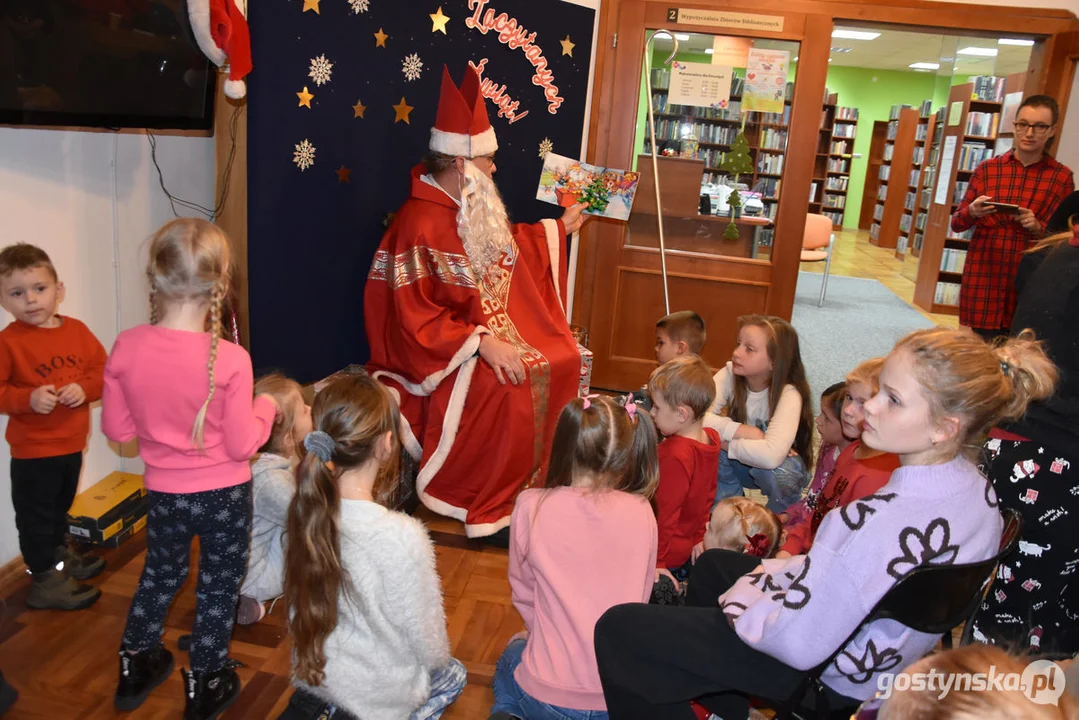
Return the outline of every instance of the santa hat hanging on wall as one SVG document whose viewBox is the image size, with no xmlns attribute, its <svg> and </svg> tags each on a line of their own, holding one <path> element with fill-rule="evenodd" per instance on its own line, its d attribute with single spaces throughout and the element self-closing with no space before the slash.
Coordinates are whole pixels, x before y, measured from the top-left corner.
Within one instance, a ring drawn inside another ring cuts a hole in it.
<svg viewBox="0 0 1079 720">
<path fill-rule="evenodd" d="M 193 32 L 200 49 L 213 63 L 220 67 L 228 63 L 230 75 L 224 86 L 224 92 L 229 98 L 240 99 L 247 95 L 244 77 L 252 71 L 251 46 L 248 25 L 238 0 L 187 0 L 188 12 Z"/>
<path fill-rule="evenodd" d="M 444 66 L 440 95 L 435 124 L 431 132 L 429 150 L 447 155 L 474 158 L 493 154 L 498 146 L 493 128 L 490 123 L 484 98 L 480 92 L 480 77 L 470 66 L 459 90 L 452 80 L 448 68 Z"/>
</svg>

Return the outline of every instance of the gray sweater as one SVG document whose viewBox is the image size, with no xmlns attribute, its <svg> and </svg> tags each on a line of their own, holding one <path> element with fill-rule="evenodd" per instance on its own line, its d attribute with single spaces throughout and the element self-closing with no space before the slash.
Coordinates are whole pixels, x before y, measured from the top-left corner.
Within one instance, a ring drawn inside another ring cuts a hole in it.
<svg viewBox="0 0 1079 720">
<path fill-rule="evenodd" d="M 270 453 L 263 453 L 252 463 L 253 491 L 253 514 L 250 551 L 248 567 L 241 589 L 242 594 L 262 602 L 271 600 L 283 594 L 284 558 L 284 539 L 289 505 L 295 493 L 295 483 L 292 460 Z"/>
<path fill-rule="evenodd" d="M 338 605 L 338 623 L 325 642 L 325 684 L 314 689 L 295 679 L 296 684 L 365 720 L 404 720 L 430 698 L 430 674 L 446 665 L 450 659 L 449 644 L 440 580 L 436 569 L 434 548 L 426 530 L 418 520 L 367 501 L 343 499 L 339 519 L 341 560 L 354 592 L 350 595 L 342 591 Z"/>
</svg>

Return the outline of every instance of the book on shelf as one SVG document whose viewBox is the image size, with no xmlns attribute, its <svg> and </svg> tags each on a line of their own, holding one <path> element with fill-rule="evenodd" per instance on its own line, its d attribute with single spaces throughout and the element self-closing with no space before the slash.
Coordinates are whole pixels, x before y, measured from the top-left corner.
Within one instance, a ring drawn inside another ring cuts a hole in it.
<svg viewBox="0 0 1079 720">
<path fill-rule="evenodd" d="M 843 217 L 843 212 L 827 211 L 827 210 L 821 213 L 830 218 L 833 224 L 834 225 L 838 226 L 842 225 Z"/>
<path fill-rule="evenodd" d="M 899 226 L 902 233 L 909 234 L 911 230 L 911 215 L 903 214 L 900 218 Z"/>
<path fill-rule="evenodd" d="M 905 109 L 911 108 L 911 106 L 906 104 L 901 104 L 897 105 L 893 105 L 890 110 L 889 120 L 896 121 L 899 117 L 902 110 Z"/>
<path fill-rule="evenodd" d="M 891 165 L 881 165 L 878 172 L 878 178 L 882 181 L 886 182 L 890 180 L 890 175 Z"/>
<path fill-rule="evenodd" d="M 917 231 L 924 232 L 927 224 L 928 216 L 928 212 L 922 210 L 918 215 L 915 221 L 915 228 Z M 920 248 L 920 244 L 918 247 Z"/>
<path fill-rule="evenodd" d="M 920 170 L 917 168 L 915 168 L 910 171 L 909 182 L 909 187 L 917 187 L 918 182 L 920 174 Z"/>
<path fill-rule="evenodd" d="M 905 209 L 912 211 L 914 210 L 917 199 L 917 194 L 914 192 L 907 192 L 905 199 Z"/>
<path fill-rule="evenodd" d="M 781 174 L 783 166 L 784 156 L 779 154 L 761 154 L 757 162 L 757 170 L 759 173 L 774 174 Z"/>
<path fill-rule="evenodd" d="M 944 248 L 941 259 L 940 270 L 945 272 L 962 273 L 967 255 L 967 250 L 951 248 Z"/>
<path fill-rule="evenodd" d="M 859 112 L 857 108 L 845 107 L 838 107 L 836 110 L 836 119 L 845 120 L 858 120 Z"/>
<path fill-rule="evenodd" d="M 963 181 L 957 181 L 955 187 L 953 197 L 953 203 L 957 204 L 961 203 L 969 185 L 969 182 Z"/>
<path fill-rule="evenodd" d="M 829 177 L 826 181 L 826 188 L 830 190 L 835 190 L 846 191 L 848 188 L 849 177 Z"/>
<path fill-rule="evenodd" d="M 919 147 L 915 147 L 912 156 L 912 161 L 914 165 L 920 167 L 923 163 L 925 155 L 925 149 L 924 145 Z M 916 179 L 911 184 L 916 184 Z"/>
<path fill-rule="evenodd" d="M 927 139 L 928 133 L 928 124 L 924 123 L 920 123 L 916 129 L 915 138 L 916 141 L 923 142 Z"/>
<path fill-rule="evenodd" d="M 833 137 L 854 139 L 855 135 L 856 126 L 852 124 L 841 124 L 835 126 L 833 129 Z"/>
<path fill-rule="evenodd" d="M 778 198 L 780 190 L 781 180 L 777 178 L 762 178 L 758 180 L 754 189 L 760 192 L 763 200 Z"/>
<path fill-rule="evenodd" d="M 780 125 L 786 126 L 790 123 L 790 107 L 786 107 L 782 113 L 755 113 L 760 116 L 758 121 L 765 124 Z M 753 122 L 752 117 L 749 123 Z"/>
<path fill-rule="evenodd" d="M 760 137 L 760 148 L 767 149 L 784 150 L 787 142 L 787 131 L 771 128 L 763 128 Z"/>
<path fill-rule="evenodd" d="M 899 121 L 894 119 L 889 122 L 887 128 L 887 135 L 886 139 L 890 141 L 894 141 L 898 135 L 898 129 Z"/>
<path fill-rule="evenodd" d="M 960 150 L 958 164 L 958 171 L 971 172 L 977 168 L 982 162 L 992 157 L 993 149 L 977 142 L 971 143 L 964 142 Z"/>
<path fill-rule="evenodd" d="M 874 220 L 879 222 L 883 220 L 884 205 L 879 203 L 875 206 L 873 216 Z"/>
<path fill-rule="evenodd" d="M 849 173 L 850 169 L 850 160 L 839 158 L 830 158 L 827 164 L 828 172 L 833 173 Z"/>
<path fill-rule="evenodd" d="M 811 188 L 809 196 L 809 201 L 812 205 L 816 200 L 818 187 L 818 183 L 814 181 L 811 184 Z"/>
<path fill-rule="evenodd" d="M 924 233 L 920 232 L 915 232 L 913 240 L 913 248 L 920 252 L 923 244 L 924 238 Z"/>
<path fill-rule="evenodd" d="M 879 239 L 880 231 L 880 226 L 878 222 L 871 223 L 870 234 L 871 239 L 875 240 Z"/>
<path fill-rule="evenodd" d="M 891 162 L 894 156 L 894 142 L 886 142 L 882 155 L 883 162 Z"/>
<path fill-rule="evenodd" d="M 824 206 L 828 208 L 843 209 L 845 206 L 846 196 L 842 195 L 836 195 L 825 193 L 824 198 Z"/>
<path fill-rule="evenodd" d="M 831 143 L 830 152 L 831 154 L 842 155 L 850 154 L 850 143 L 846 140 L 833 140 Z"/>
<path fill-rule="evenodd" d="M 932 100 L 928 99 L 922 102 L 920 109 L 920 118 L 929 118 L 932 113 L 931 106 L 932 108 Z"/>
<path fill-rule="evenodd" d="M 949 282 L 938 282 L 936 286 L 936 291 L 934 297 L 934 302 L 938 304 L 951 305 L 958 305 L 960 292 L 960 284 Z"/>
<path fill-rule="evenodd" d="M 969 82 L 973 84 L 972 99 L 985 102 L 1003 102 L 1006 81 L 1006 77 L 984 76 L 970 77 Z"/>
<path fill-rule="evenodd" d="M 947 239 L 958 240 L 968 240 L 972 239 L 974 229 L 973 227 L 963 232 L 955 232 L 949 228 Z"/>
<path fill-rule="evenodd" d="M 881 185 L 878 189 L 877 196 L 877 200 L 881 202 L 885 202 L 887 195 L 887 185 Z"/>
<path fill-rule="evenodd" d="M 986 137 L 995 137 L 999 126 L 999 121 L 1000 117 L 999 113 L 981 112 L 970 111 L 968 115 L 965 133 L 969 136 Z"/>
<path fill-rule="evenodd" d="M 899 254 L 905 253 L 908 247 L 908 238 L 904 235 L 900 235 L 897 240 L 896 252 Z"/>
</svg>

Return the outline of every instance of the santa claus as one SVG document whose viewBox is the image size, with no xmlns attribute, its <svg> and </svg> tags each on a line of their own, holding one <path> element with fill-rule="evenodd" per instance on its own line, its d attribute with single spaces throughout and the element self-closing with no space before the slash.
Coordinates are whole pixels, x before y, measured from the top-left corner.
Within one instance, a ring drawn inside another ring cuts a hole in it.
<svg viewBox="0 0 1079 720">
<path fill-rule="evenodd" d="M 402 413 L 401 441 L 420 466 L 416 489 L 423 504 L 436 512 L 463 521 L 468 536 L 506 545 L 511 512 L 518 491 L 542 483 L 554 428 L 560 409 L 577 394 L 582 360 L 566 319 L 566 236 L 581 227 L 583 204 L 568 208 L 560 220 L 546 220 L 533 225 L 511 225 L 494 182 L 496 138 L 489 121 L 478 75 L 469 68 L 459 89 L 444 68 L 435 126 L 432 130 L 429 157 L 412 171 L 410 196 L 397 213 L 374 258 L 365 289 L 365 324 L 371 352 L 370 370 L 397 396 Z"/>
</svg>

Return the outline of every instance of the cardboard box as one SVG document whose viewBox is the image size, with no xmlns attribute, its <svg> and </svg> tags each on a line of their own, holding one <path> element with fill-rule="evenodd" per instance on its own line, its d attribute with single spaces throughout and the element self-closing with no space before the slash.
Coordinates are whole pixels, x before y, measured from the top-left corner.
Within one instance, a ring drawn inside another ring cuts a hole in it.
<svg viewBox="0 0 1079 720">
<path fill-rule="evenodd" d="M 102 543 L 102 547 L 115 548 L 127 541 L 130 537 L 139 532 L 145 527 L 147 521 L 145 513 L 133 524 L 123 529 L 123 530 L 109 538 Z"/>
<path fill-rule="evenodd" d="M 96 484 L 78 494 L 68 513 L 69 532 L 75 537 L 88 542 L 103 542 L 132 524 L 146 512 L 146 490 L 141 476 L 129 473 L 114 472 Z"/>
</svg>

